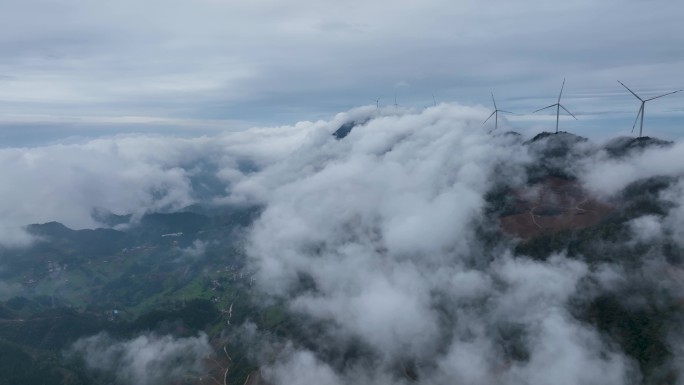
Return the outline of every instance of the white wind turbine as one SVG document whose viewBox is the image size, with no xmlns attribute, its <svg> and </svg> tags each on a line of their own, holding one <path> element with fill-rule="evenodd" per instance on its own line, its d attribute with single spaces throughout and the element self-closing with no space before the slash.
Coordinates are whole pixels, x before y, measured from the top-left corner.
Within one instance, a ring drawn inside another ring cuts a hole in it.
<svg viewBox="0 0 684 385">
<path fill-rule="evenodd" d="M 564 78 L 560 93 L 558 98 L 557 103 L 553 104 L 535 111 L 532 113 L 535 113 L 555 106 L 557 109 L 556 133 L 558 133 L 559 121 L 559 112 L 561 107 L 564 110 L 571 116 L 576 120 L 578 119 L 568 110 L 563 106 L 560 103 L 565 81 L 565 79 Z"/>
<path fill-rule="evenodd" d="M 632 131 L 633 132 L 635 128 L 636 124 L 641 116 L 640 123 L 640 129 L 638 137 L 642 137 L 644 117 L 644 113 L 645 103 L 652 100 L 679 92 L 683 90 L 678 90 L 647 99 L 643 99 L 630 89 L 623 83 L 618 80 L 618 82 L 637 98 L 641 101 L 641 104 L 634 123 Z"/>
<path fill-rule="evenodd" d="M 491 95 L 493 103 L 495 109 L 492 113 L 483 123 L 483 125 L 493 116 L 495 116 L 495 127 L 493 131 L 497 129 L 498 127 L 498 114 L 499 112 L 504 113 L 515 114 L 512 112 L 503 110 L 499 110 L 496 104 L 494 97 L 493 92 L 491 92 Z"/>
</svg>

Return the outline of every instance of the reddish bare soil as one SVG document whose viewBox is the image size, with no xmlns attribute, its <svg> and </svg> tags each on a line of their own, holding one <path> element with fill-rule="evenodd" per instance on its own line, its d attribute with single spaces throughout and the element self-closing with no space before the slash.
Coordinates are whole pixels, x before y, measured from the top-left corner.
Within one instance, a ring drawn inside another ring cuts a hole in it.
<svg viewBox="0 0 684 385">
<path fill-rule="evenodd" d="M 587 228 L 598 223 L 608 214 L 612 211 L 612 207 L 593 198 L 586 193 L 576 181 L 571 181 L 550 177 L 543 182 L 532 186 L 527 189 L 513 192 L 516 197 L 518 214 L 511 215 L 500 218 L 500 225 L 504 232 L 517 236 L 524 239 L 529 239 L 545 233 L 566 230 Z"/>
</svg>

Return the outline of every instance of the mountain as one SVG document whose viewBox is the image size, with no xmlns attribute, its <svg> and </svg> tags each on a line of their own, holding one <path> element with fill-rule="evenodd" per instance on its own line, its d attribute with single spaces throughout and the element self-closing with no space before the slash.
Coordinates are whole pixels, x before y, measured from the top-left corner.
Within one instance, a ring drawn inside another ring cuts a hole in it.
<svg viewBox="0 0 684 385">
<path fill-rule="evenodd" d="M 674 142 L 662 140 L 657 138 L 645 137 L 631 138 L 633 137 L 618 137 L 608 142 L 604 147 L 604 148 L 609 155 L 615 158 L 622 158 L 628 156 L 630 156 L 649 148 L 665 148 L 673 145 Z"/>
<path fill-rule="evenodd" d="M 338 140 L 345 138 L 345 137 L 351 133 L 352 129 L 358 126 L 365 124 L 368 121 L 366 120 L 358 122 L 357 121 L 353 121 L 347 122 L 341 125 L 332 135 Z"/>
</svg>

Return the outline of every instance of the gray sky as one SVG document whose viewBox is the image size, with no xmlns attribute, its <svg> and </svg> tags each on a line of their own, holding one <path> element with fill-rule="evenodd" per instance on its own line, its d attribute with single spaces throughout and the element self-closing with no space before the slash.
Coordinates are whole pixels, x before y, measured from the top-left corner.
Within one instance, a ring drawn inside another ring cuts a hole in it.
<svg viewBox="0 0 684 385">
<path fill-rule="evenodd" d="M 489 91 L 494 90 L 500 107 L 525 114 L 555 102 L 563 77 L 567 77 L 565 106 L 582 120 L 563 122 L 565 129 L 601 136 L 630 132 L 639 103 L 616 82 L 618 78 L 646 97 L 684 87 L 684 26 L 681 22 L 684 6 L 681 2 L 623 0 L 555 2 L 536 0 L 515 1 L 357 1 L 189 0 L 105 1 L 65 0 L 0 0 L 0 145 L 32 144 L 73 136 L 96 136 L 124 132 L 160 132 L 189 135 L 324 118 L 358 105 L 372 104 L 379 95 L 381 104 L 393 105 L 395 92 L 401 106 L 422 108 L 436 101 L 490 106 Z M 647 104 L 645 133 L 675 136 L 684 118 L 684 93 Z M 514 129 L 553 127 L 550 115 L 516 117 L 509 122 Z"/>
</svg>

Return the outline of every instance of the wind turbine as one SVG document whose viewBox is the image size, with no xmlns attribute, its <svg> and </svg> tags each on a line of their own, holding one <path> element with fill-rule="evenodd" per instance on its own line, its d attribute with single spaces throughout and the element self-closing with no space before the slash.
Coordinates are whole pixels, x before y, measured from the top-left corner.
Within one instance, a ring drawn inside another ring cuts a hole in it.
<svg viewBox="0 0 684 385">
<path fill-rule="evenodd" d="M 545 109 L 553 107 L 557 107 L 557 112 L 556 131 L 554 132 L 558 133 L 559 121 L 559 112 L 561 107 L 564 110 L 576 120 L 578 119 L 569 111 L 563 106 L 560 103 L 565 81 L 565 79 L 564 79 L 562 84 L 561 91 L 560 91 L 557 103 L 540 109 L 533 112 L 534 113 L 541 111 Z"/>
<path fill-rule="evenodd" d="M 378 99 L 374 99 L 372 100 L 376 102 L 376 108 L 379 108 L 379 101 L 382 96 L 382 95 L 377 98 Z"/>
<path fill-rule="evenodd" d="M 395 109 L 398 109 L 399 105 L 397 103 L 397 95 L 395 92 L 394 97 L 394 105 Z"/>
<path fill-rule="evenodd" d="M 639 137 L 642 137 L 643 128 L 644 114 L 645 103 L 652 100 L 679 92 L 683 91 L 681 90 L 674 91 L 662 95 L 651 98 L 645 100 L 641 98 L 624 84 L 618 80 L 618 82 L 637 98 L 641 101 L 641 105 L 636 117 L 633 127 L 632 132 L 634 131 L 636 124 L 641 116 L 640 122 L 640 126 Z"/>
<path fill-rule="evenodd" d="M 498 112 L 513 114 L 515 114 L 513 112 L 501 110 L 498 109 L 494 99 L 493 92 L 491 92 L 492 99 L 495 110 L 492 113 L 483 123 L 483 125 L 493 116 L 495 116 L 495 127 L 493 131 L 497 129 L 498 127 Z"/>
</svg>

